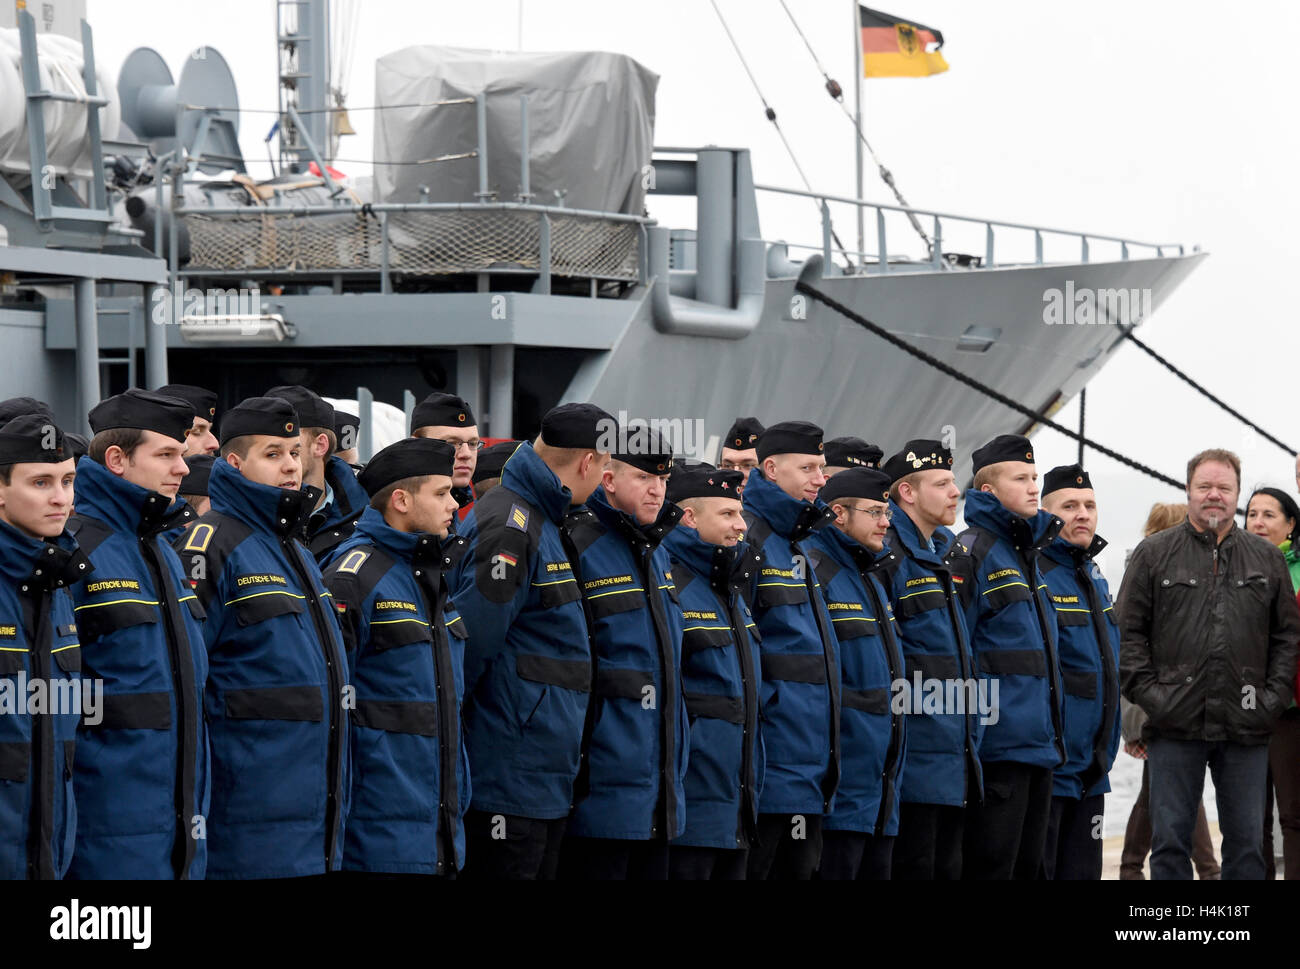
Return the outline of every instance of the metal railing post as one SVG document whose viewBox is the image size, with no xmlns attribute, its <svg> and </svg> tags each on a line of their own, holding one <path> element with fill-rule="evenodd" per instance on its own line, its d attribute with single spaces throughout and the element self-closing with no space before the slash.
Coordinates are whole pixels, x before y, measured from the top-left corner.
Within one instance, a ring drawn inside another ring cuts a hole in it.
<svg viewBox="0 0 1300 969">
<path fill-rule="evenodd" d="M 477 146 L 479 189 L 476 196 L 480 202 L 487 202 L 491 194 L 488 188 L 488 167 L 487 144 L 486 91 L 479 93 L 476 99 Z"/>
<path fill-rule="evenodd" d="M 994 264 L 995 244 L 994 240 L 995 236 L 992 223 L 986 223 L 986 248 L 984 264 L 986 268 L 993 268 Z"/>
<path fill-rule="evenodd" d="M 519 201 L 526 204 L 530 202 L 532 198 L 530 183 L 530 152 L 528 98 L 528 94 L 520 94 L 521 112 L 521 164 Z"/>
<path fill-rule="evenodd" d="M 879 271 L 884 274 L 889 272 L 889 266 L 887 246 L 887 232 L 884 211 L 877 205 L 876 209 L 878 257 Z"/>
<path fill-rule="evenodd" d="M 1042 234 L 1040 230 L 1034 229 L 1035 243 L 1035 260 L 1036 264 L 1043 264 L 1043 247 Z"/>
<path fill-rule="evenodd" d="M 830 216 L 828 204 L 824 198 L 820 203 L 822 227 L 822 247 L 823 261 L 822 272 L 823 278 L 829 275 L 829 271 L 832 265 L 831 247 L 832 233 Z"/>
<path fill-rule="evenodd" d="M 551 268 L 552 262 L 551 239 L 551 224 L 548 216 L 544 213 L 540 216 L 539 237 L 539 269 L 538 292 L 548 296 L 551 292 Z"/>
<path fill-rule="evenodd" d="M 935 268 L 939 268 L 942 264 L 943 259 L 942 246 L 942 230 L 940 217 L 936 214 L 933 218 L 932 264 Z"/>
<path fill-rule="evenodd" d="M 390 240 L 388 224 L 388 214 L 385 210 L 377 214 L 380 222 L 380 236 L 381 254 L 380 277 L 381 293 L 391 293 L 390 260 Z"/>
<path fill-rule="evenodd" d="M 1088 237 L 1085 235 L 1081 237 L 1081 260 L 1084 264 L 1089 262 L 1089 246 Z"/>
</svg>

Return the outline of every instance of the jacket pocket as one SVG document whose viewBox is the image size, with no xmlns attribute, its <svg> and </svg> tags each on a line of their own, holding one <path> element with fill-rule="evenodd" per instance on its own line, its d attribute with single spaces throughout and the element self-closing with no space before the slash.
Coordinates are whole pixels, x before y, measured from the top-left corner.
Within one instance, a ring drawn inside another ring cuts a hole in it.
<svg viewBox="0 0 1300 969">
<path fill-rule="evenodd" d="M 802 604 L 808 602 L 808 590 L 806 585 L 802 583 L 774 583 L 765 584 L 760 583 L 757 588 L 756 600 L 759 606 L 764 609 L 782 605 Z"/>
<path fill-rule="evenodd" d="M 990 610 L 997 611 L 1017 602 L 1026 602 L 1032 599 L 1031 592 L 1027 584 L 1020 581 L 1009 581 L 997 584 L 984 592 L 982 597 Z"/>
<path fill-rule="evenodd" d="M 839 641 L 843 642 L 868 636 L 879 636 L 879 624 L 876 619 L 864 616 L 847 617 L 832 618 L 832 626 Z"/>
<path fill-rule="evenodd" d="M 762 655 L 762 676 L 764 680 L 797 682 L 813 684 L 823 684 L 827 682 L 825 657 L 821 654 L 780 654 L 771 653 Z"/>
<path fill-rule="evenodd" d="M 1056 614 L 1058 625 L 1062 627 L 1071 627 L 1088 626 L 1090 619 L 1090 610 L 1082 608 L 1056 608 Z"/>
<path fill-rule="evenodd" d="M 1085 699 L 1095 699 L 1097 695 L 1097 673 L 1093 671 L 1063 670 L 1061 676 L 1063 689 L 1066 694 Z"/>
<path fill-rule="evenodd" d="M 589 661 L 577 660 L 562 660 L 534 654 L 519 654 L 516 658 L 516 674 L 522 679 L 541 684 L 558 686 L 580 692 L 589 692 L 591 687 L 591 667 Z"/>
<path fill-rule="evenodd" d="M 79 672 L 82 667 L 82 656 L 79 643 L 53 649 L 52 654 L 59 668 L 65 672 Z"/>
<path fill-rule="evenodd" d="M 904 593 L 898 600 L 895 607 L 896 615 L 903 619 L 908 619 L 931 610 L 943 608 L 946 603 L 946 595 L 942 587 L 936 585 L 931 587 Z"/>
<path fill-rule="evenodd" d="M 80 635 L 84 641 L 99 638 L 117 630 L 143 624 L 153 624 L 158 622 L 157 606 L 146 602 L 121 600 L 99 604 L 87 604 L 77 607 L 76 614 Z"/>
<path fill-rule="evenodd" d="M 643 608 L 646 604 L 646 593 L 638 588 L 597 593 L 587 598 L 593 618 L 599 619 Z"/>
<path fill-rule="evenodd" d="M 24 782 L 28 779 L 31 751 L 30 744 L 25 742 L 0 742 L 0 781 Z"/>
<path fill-rule="evenodd" d="M 303 598 L 286 592 L 267 592 L 253 595 L 235 603 L 238 624 L 243 628 L 278 616 L 303 614 L 305 610 Z"/>
<path fill-rule="evenodd" d="M 321 722 L 324 718 L 323 702 L 320 688 L 313 686 L 298 686 L 226 690 L 225 695 L 225 716 L 230 719 L 255 719 Z"/>
<path fill-rule="evenodd" d="M 369 639 L 371 647 L 378 652 L 405 645 L 421 642 L 431 642 L 431 632 L 428 624 L 421 620 L 411 618 L 405 619 L 371 621 L 369 628 Z"/>
<path fill-rule="evenodd" d="M 83 722 L 86 729 L 133 729 L 168 730 L 172 725 L 171 706 L 171 694 L 167 692 L 130 694 L 107 694 L 102 697 L 100 719 L 98 723 Z"/>
<path fill-rule="evenodd" d="M 1046 654 L 1040 649 L 1019 650 L 1001 649 L 991 649 L 979 653 L 979 666 L 982 673 L 999 676 L 1016 675 L 1042 677 L 1047 676 Z"/>
<path fill-rule="evenodd" d="M 25 657 L 28 651 L 24 649 L 2 649 L 0 653 L 0 676 L 6 676 L 16 674 L 25 668 Z"/>
<path fill-rule="evenodd" d="M 580 599 L 581 595 L 576 580 L 569 579 L 541 584 L 537 584 L 533 587 L 538 588 L 539 600 L 543 608 L 554 608 Z"/>
<path fill-rule="evenodd" d="M 683 659 L 687 658 L 702 650 L 713 648 L 726 647 L 732 645 L 732 634 L 731 627 L 727 625 L 691 627 L 683 632 L 682 643 Z"/>
<path fill-rule="evenodd" d="M 437 708 L 434 702 L 357 699 L 355 708 L 351 713 L 352 722 L 358 726 L 395 733 L 411 734 L 430 737 L 437 736 Z"/>
<path fill-rule="evenodd" d="M 856 690 L 844 688 L 841 692 L 841 701 L 844 708 L 872 714 L 882 715 L 890 713 L 890 691 L 886 688 L 879 688 L 867 690 Z"/>
<path fill-rule="evenodd" d="M 706 694 L 685 693 L 684 700 L 688 714 L 692 719 L 701 717 L 722 720 L 733 724 L 742 725 L 745 721 L 743 702 L 741 697 Z"/>
<path fill-rule="evenodd" d="M 924 680 L 957 680 L 960 676 L 960 665 L 956 657 L 944 654 L 918 653 L 904 654 L 904 665 L 909 677 L 915 672 L 920 672 Z"/>
<path fill-rule="evenodd" d="M 630 669 L 617 669 L 601 665 L 597 667 L 595 682 L 595 694 L 602 697 L 628 699 L 638 701 L 642 700 L 646 686 L 653 686 L 653 677 L 650 672 Z"/>
</svg>

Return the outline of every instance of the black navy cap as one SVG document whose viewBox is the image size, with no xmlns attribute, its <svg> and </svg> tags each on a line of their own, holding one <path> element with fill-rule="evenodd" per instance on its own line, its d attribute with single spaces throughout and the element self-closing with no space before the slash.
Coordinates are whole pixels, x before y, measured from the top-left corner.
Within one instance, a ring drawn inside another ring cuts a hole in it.
<svg viewBox="0 0 1300 969">
<path fill-rule="evenodd" d="M 220 441 L 223 446 L 234 438 L 247 435 L 259 435 L 286 438 L 293 438 L 299 435 L 299 419 L 294 407 L 287 399 L 277 396 L 247 398 L 225 413 L 220 426 Z"/>
<path fill-rule="evenodd" d="M 62 431 L 47 417 L 37 414 L 28 414 L 13 419 L 0 428 L 0 467 L 21 463 L 55 464 L 71 459 L 73 455 L 68 448 Z"/>
<path fill-rule="evenodd" d="M 439 475 L 450 477 L 453 473 L 456 448 L 444 441 L 426 438 L 404 438 L 376 453 L 358 476 L 358 481 L 371 497 L 393 483 L 409 478 Z"/>
<path fill-rule="evenodd" d="M 771 455 L 792 453 L 796 454 L 819 455 L 824 453 L 823 429 L 808 421 L 787 421 L 775 424 L 763 431 L 757 443 L 757 455 L 760 461 Z"/>
<path fill-rule="evenodd" d="M 287 400 L 292 406 L 302 427 L 313 428 L 322 428 L 333 430 L 335 426 L 334 407 L 309 388 L 299 385 L 281 385 L 266 391 L 265 397 L 277 397 Z"/>
<path fill-rule="evenodd" d="M 1044 477 L 1040 497 L 1044 497 L 1054 491 L 1072 488 L 1093 488 L 1089 475 L 1080 465 L 1076 464 L 1055 467 L 1048 471 Z"/>
<path fill-rule="evenodd" d="M 706 467 L 700 467 L 674 473 L 668 484 L 666 497 L 669 502 L 677 503 L 688 499 L 702 497 L 719 497 L 739 499 L 738 489 L 743 485 L 745 474 L 736 470 L 722 470 Z"/>
<path fill-rule="evenodd" d="M 153 431 L 182 442 L 193 423 L 193 409 L 188 402 L 179 398 L 132 387 L 123 393 L 102 401 L 89 411 L 88 418 L 92 431 L 97 434 L 102 431 L 123 428 Z"/>
<path fill-rule="evenodd" d="M 825 441 L 825 454 L 828 467 L 849 467 L 878 468 L 883 454 L 882 449 L 859 438 L 850 436 L 836 438 Z"/>
<path fill-rule="evenodd" d="M 738 417 L 723 439 L 723 446 L 735 450 L 748 450 L 756 447 L 758 440 L 765 430 L 762 424 L 754 417 Z"/>
<path fill-rule="evenodd" d="M 89 440 L 79 433 L 67 432 L 64 436 L 67 448 L 71 453 L 74 459 L 78 460 L 89 452 L 89 448 L 90 444 Z"/>
<path fill-rule="evenodd" d="M 541 420 L 541 441 L 549 446 L 561 448 L 580 448 L 601 451 L 603 444 L 612 451 L 611 445 L 616 443 L 617 425 L 615 418 L 603 409 L 592 403 L 570 403 L 557 406 L 546 413 Z"/>
<path fill-rule="evenodd" d="M 357 447 L 359 442 L 359 436 L 360 420 L 358 416 L 336 409 L 334 413 L 335 417 L 334 427 L 339 451 Z"/>
<path fill-rule="evenodd" d="M 473 483 L 501 476 L 505 463 L 523 442 L 515 440 L 510 440 L 485 447 L 479 451 L 475 468 L 472 477 Z"/>
<path fill-rule="evenodd" d="M 1025 436 L 1005 434 L 998 436 L 974 451 L 972 457 L 973 473 L 977 473 L 983 468 L 993 464 L 1008 461 L 1034 463 L 1032 445 Z"/>
<path fill-rule="evenodd" d="M 211 469 L 216 458 L 208 454 L 187 456 L 185 460 L 189 471 L 182 480 L 179 490 L 180 494 L 208 496 L 208 486 Z"/>
<path fill-rule="evenodd" d="M 716 466 L 711 463 L 692 459 L 684 457 L 675 457 L 672 462 L 672 468 L 674 474 L 685 471 L 706 470 L 716 470 Z"/>
<path fill-rule="evenodd" d="M 654 475 L 670 474 L 672 470 L 673 455 L 671 447 L 655 429 L 646 425 L 634 425 L 625 428 L 621 444 L 625 447 L 621 451 L 617 449 L 611 454 L 612 458 Z"/>
<path fill-rule="evenodd" d="M 411 426 L 412 432 L 422 427 L 437 426 L 466 427 L 475 426 L 477 422 L 469 403 L 459 396 L 434 391 L 413 408 Z"/>
<path fill-rule="evenodd" d="M 52 409 L 48 403 L 28 396 L 22 396 L 0 401 L 0 426 L 18 417 L 26 415 L 37 415 L 53 423 L 54 417 Z"/>
<path fill-rule="evenodd" d="M 194 416 L 211 422 L 215 421 L 217 410 L 217 393 L 194 385 L 174 383 L 158 388 L 157 392 L 164 395 L 179 398 L 192 404 Z"/>
<path fill-rule="evenodd" d="M 934 469 L 951 470 L 953 462 L 951 451 L 942 445 L 940 441 L 931 439 L 914 439 L 908 441 L 901 451 L 890 457 L 881 467 L 890 479 L 891 483 L 915 472 Z"/>
<path fill-rule="evenodd" d="M 832 476 L 820 490 L 819 497 L 827 503 L 847 498 L 854 499 L 864 499 L 885 502 L 889 501 L 889 492 L 892 482 L 888 474 L 876 468 L 852 467 Z"/>
</svg>

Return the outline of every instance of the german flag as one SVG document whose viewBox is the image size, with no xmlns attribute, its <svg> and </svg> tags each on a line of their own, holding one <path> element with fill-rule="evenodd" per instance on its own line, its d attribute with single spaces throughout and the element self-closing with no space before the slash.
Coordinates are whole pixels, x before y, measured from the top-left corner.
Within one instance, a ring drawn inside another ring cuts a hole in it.
<svg viewBox="0 0 1300 969">
<path fill-rule="evenodd" d="M 864 77 L 923 77 L 947 71 L 948 65 L 939 51 L 943 44 L 943 35 L 938 30 L 859 5 Z"/>
</svg>

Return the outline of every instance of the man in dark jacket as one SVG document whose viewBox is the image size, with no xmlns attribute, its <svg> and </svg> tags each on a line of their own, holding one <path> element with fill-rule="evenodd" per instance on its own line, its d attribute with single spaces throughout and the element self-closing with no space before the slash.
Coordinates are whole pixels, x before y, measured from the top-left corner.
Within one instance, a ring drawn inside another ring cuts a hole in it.
<svg viewBox="0 0 1300 969">
<path fill-rule="evenodd" d="M 628 437 L 625 448 L 616 450 L 597 487 L 583 507 L 567 516 L 564 528 L 591 625 L 594 672 L 587 744 L 587 790 L 568 821 L 560 877 L 590 880 L 667 880 L 669 841 L 685 829 L 684 781 L 688 727 L 680 680 L 682 622 L 667 549 L 660 547 L 681 516 L 681 510 L 664 500 L 672 459 L 671 449 L 653 433 Z"/>
<path fill-rule="evenodd" d="M 349 794 L 347 667 L 339 625 L 315 561 L 297 537 L 320 492 L 301 483 L 299 420 L 290 402 L 278 397 L 249 398 L 225 414 L 221 426 L 222 458 L 213 465 L 209 486 L 211 509 L 175 542 L 207 618 L 204 629 L 210 668 L 205 701 L 212 757 L 212 801 L 208 829 L 208 878 L 245 879 L 319 875 L 339 868 Z"/>
<path fill-rule="evenodd" d="M 82 816 L 71 878 L 203 879 L 205 871 L 209 781 L 208 744 L 203 704 L 208 662 L 201 623 L 204 613 L 166 533 L 194 519 L 186 503 L 174 501 L 187 467 L 182 455 L 193 408 L 178 398 L 133 389 L 97 404 L 88 415 L 94 434 L 89 454 L 78 464 L 77 513 L 69 527 L 96 569 L 93 577 L 73 590 L 87 676 L 104 680 L 105 708 L 102 722 L 81 727 L 75 779 Z"/>
<path fill-rule="evenodd" d="M 440 441 L 406 438 L 378 452 L 357 477 L 372 499 L 350 539 L 340 546 L 324 577 L 340 617 L 356 699 L 350 726 L 350 749 L 355 771 L 343 860 L 344 871 L 455 876 L 465 859 L 463 816 L 469 797 L 468 763 L 460 728 L 465 630 L 448 595 L 446 576 L 459 545 L 448 535 L 458 507 L 450 492 L 454 448 Z"/>
<path fill-rule="evenodd" d="M 886 880 L 891 877 L 892 849 L 898 829 L 898 793 L 904 753 L 904 711 L 891 701 L 893 687 L 905 676 L 894 616 L 880 573 L 898 560 L 883 544 L 889 527 L 889 477 L 878 469 L 852 465 L 839 471 L 821 490 L 820 497 L 835 514 L 834 527 L 815 532 L 805 544 L 822 588 L 838 642 L 841 674 L 841 779 L 832 811 L 825 817 L 820 875 L 823 880 Z M 850 464 L 857 455 L 836 455 Z"/>
<path fill-rule="evenodd" d="M 579 588 L 561 530 L 564 517 L 596 488 L 610 455 L 597 447 L 615 419 L 592 404 L 566 404 L 545 414 L 537 442 L 521 444 L 505 465 L 501 484 L 476 503 L 459 530 L 466 544 L 454 596 L 469 633 L 465 655 L 465 730 L 474 796 L 465 822 L 468 842 L 466 878 L 553 880 L 568 815 L 573 808 L 592 674 L 589 633 Z"/>
<path fill-rule="evenodd" d="M 994 715 L 988 718 L 979 749 L 984 781 L 984 801 L 968 806 L 963 860 L 963 879 L 1038 879 L 1051 807 L 1052 771 L 1065 760 L 1055 614 L 1039 571 L 1040 552 L 1056 538 L 1061 522 L 1038 508 L 1037 476 L 1031 443 L 1021 435 L 1000 435 L 973 453 L 974 488 L 967 491 L 964 515 L 968 528 L 957 536 L 957 548 L 952 557 L 954 574 L 963 578 L 961 591 L 973 653 L 981 675 L 980 691 Z"/>
<path fill-rule="evenodd" d="M 10 418 L 0 431 L 0 688 L 10 702 L 0 718 L 0 880 L 63 878 L 71 861 L 78 821 L 73 784 L 77 726 L 84 708 L 89 720 L 103 712 L 83 703 L 80 650 L 69 588 L 89 577 L 92 568 L 64 528 L 72 509 L 75 468 L 61 431 L 43 414 L 32 413 Z M 39 709 L 25 703 L 29 686 L 44 681 L 50 698 L 64 697 Z"/>
<path fill-rule="evenodd" d="M 1064 522 L 1058 536 L 1043 552 L 1040 569 L 1057 615 L 1059 656 L 1063 696 L 1066 762 L 1054 771 L 1052 804 L 1044 852 L 1043 873 L 1048 880 L 1098 880 L 1102 872 L 1101 828 L 1106 794 L 1110 789 L 1108 775 L 1118 750 L 1120 737 L 1119 684 L 1119 627 L 1107 583 L 1095 559 L 1107 544 L 1096 532 L 1098 520 L 1096 497 L 1088 474 L 1079 464 L 1052 468 L 1044 477 L 1042 498 L 1043 508 Z"/>
<path fill-rule="evenodd" d="M 473 480 L 480 449 L 484 446 L 478 431 L 477 422 L 469 402 L 455 395 L 435 392 L 416 405 L 411 415 L 411 433 L 412 437 L 442 440 L 455 448 L 455 462 L 453 472 L 453 494 L 461 507 L 466 507 L 474 502 Z"/>
<path fill-rule="evenodd" d="M 216 436 L 217 394 L 204 388 L 187 384 L 172 383 L 159 388 L 156 392 L 161 395 L 183 400 L 189 404 L 193 412 L 191 427 L 186 429 L 185 448 L 185 457 L 197 455 L 216 455 L 219 450 L 219 444 Z"/>
<path fill-rule="evenodd" d="M 743 597 L 759 567 L 753 550 L 742 541 L 746 531 L 738 489 L 744 477 L 740 471 L 705 468 L 673 471 L 667 497 L 683 510 L 679 524 L 663 541 L 669 552 L 684 624 L 682 644 L 682 687 L 690 720 L 688 769 L 685 781 L 686 828 L 670 847 L 670 878 L 683 880 L 743 880 L 756 830 L 758 797 L 763 783 L 764 755 L 759 734 L 758 701 L 761 668 L 755 622 Z"/>
<path fill-rule="evenodd" d="M 762 722 L 767 764 L 758 825 L 758 843 L 750 852 L 748 878 L 811 879 L 821 859 L 823 815 L 830 810 L 839 779 L 840 675 L 836 641 L 821 589 L 803 544 L 813 531 L 830 525 L 834 517 L 816 495 L 825 483 L 822 428 L 805 421 L 780 422 L 765 430 L 757 443 L 760 466 L 750 472 L 743 500 L 750 543 L 762 558 L 753 593 L 754 612 L 762 638 Z"/>
<path fill-rule="evenodd" d="M 1207 763 L 1214 778 L 1223 843 L 1222 879 L 1263 879 L 1264 865 L 1261 849 L 1268 742 L 1273 725 L 1290 703 L 1293 691 L 1300 618 L 1285 559 L 1276 546 L 1237 527 L 1234 516 L 1240 489 L 1240 461 L 1232 452 L 1213 448 L 1191 458 L 1187 473 L 1188 521 L 1147 538 L 1134 550 L 1120 590 L 1121 682 L 1124 695 L 1148 713 L 1146 729 L 1153 834 L 1152 879 L 1191 879 L 1191 842 Z"/>
<path fill-rule="evenodd" d="M 892 878 L 903 880 L 954 880 L 961 877 L 965 805 L 981 796 L 978 710 L 969 705 L 951 710 L 940 704 L 924 705 L 924 689 L 939 690 L 943 695 L 976 682 L 965 622 L 947 559 L 955 540 L 947 526 L 954 523 L 960 491 L 953 476 L 951 452 L 935 439 L 913 439 L 887 460 L 882 468 L 891 480 L 892 524 L 886 542 L 899 561 L 889 572 L 891 596 L 909 685 L 906 698 L 908 750 L 903 764 L 899 830 L 892 857 Z"/>
<path fill-rule="evenodd" d="M 738 417 L 723 438 L 718 465 L 719 469 L 740 471 L 743 476 L 738 496 L 743 498 L 745 483 L 751 470 L 758 466 L 757 442 L 764 430 L 763 426 L 755 417 Z"/>
</svg>

